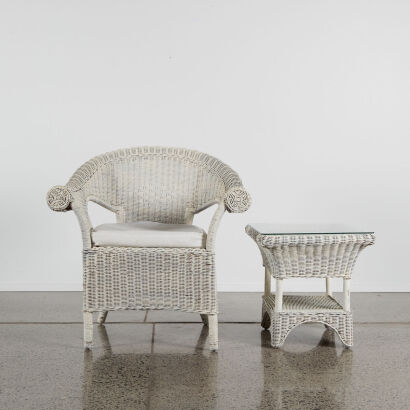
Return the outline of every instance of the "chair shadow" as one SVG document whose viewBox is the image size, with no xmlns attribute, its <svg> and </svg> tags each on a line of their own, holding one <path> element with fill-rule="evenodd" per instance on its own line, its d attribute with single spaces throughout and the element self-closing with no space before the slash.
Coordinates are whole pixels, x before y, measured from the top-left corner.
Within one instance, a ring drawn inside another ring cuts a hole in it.
<svg viewBox="0 0 410 410">
<path fill-rule="evenodd" d="M 280 349 L 273 349 L 270 344 L 271 339 L 268 331 L 261 331 L 261 341 L 262 363 L 264 367 L 264 386 L 260 405 L 261 409 L 271 408 L 314 409 L 345 409 L 346 391 L 350 385 L 353 353 L 351 349 L 343 349 L 342 353 L 338 354 L 335 341 L 335 332 L 331 329 L 326 329 L 323 333 L 319 342 L 314 348 L 308 351 L 295 353 Z"/>
<path fill-rule="evenodd" d="M 150 408 L 216 408 L 216 393 L 217 365 L 218 355 L 210 353 L 205 347 L 205 343 L 208 336 L 208 327 L 203 326 L 195 348 L 192 353 L 177 353 L 173 354 L 155 353 L 115 353 L 110 343 L 106 328 L 99 325 L 98 332 L 103 349 L 98 358 L 92 359 L 98 352 L 84 351 L 83 408 L 88 409 L 116 408 L 121 409 L 135 408 L 139 409 Z"/>
</svg>

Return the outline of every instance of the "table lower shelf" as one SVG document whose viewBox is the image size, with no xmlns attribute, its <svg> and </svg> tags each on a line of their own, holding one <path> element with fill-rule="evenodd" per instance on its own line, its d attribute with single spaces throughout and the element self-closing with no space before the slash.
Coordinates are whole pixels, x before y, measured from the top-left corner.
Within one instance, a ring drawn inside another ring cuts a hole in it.
<svg viewBox="0 0 410 410">
<path fill-rule="evenodd" d="M 324 295 L 316 296 L 318 295 L 283 295 L 282 308 L 281 312 L 307 312 L 311 313 L 330 312 L 344 312 L 343 306 L 332 297 Z M 275 294 L 267 295 L 263 295 L 263 301 L 266 307 L 270 310 L 275 310 Z"/>
<path fill-rule="evenodd" d="M 261 324 L 265 329 L 269 329 L 271 333 L 271 343 L 273 347 L 278 347 L 282 346 L 289 332 L 300 324 L 312 322 L 320 322 L 333 329 L 338 333 L 343 343 L 349 347 L 353 345 L 353 323 L 351 311 L 345 311 L 340 303 L 332 297 L 324 295 L 322 296 L 283 295 L 281 311 L 275 313 L 275 295 L 271 295 L 263 296 L 262 319 Z"/>
</svg>

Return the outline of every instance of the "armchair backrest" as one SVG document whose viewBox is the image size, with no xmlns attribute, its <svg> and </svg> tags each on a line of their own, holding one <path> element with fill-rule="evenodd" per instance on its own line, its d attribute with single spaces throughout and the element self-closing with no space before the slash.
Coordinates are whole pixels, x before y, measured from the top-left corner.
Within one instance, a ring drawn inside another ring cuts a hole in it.
<svg viewBox="0 0 410 410">
<path fill-rule="evenodd" d="M 242 183 L 237 173 L 224 163 L 209 155 L 188 149 L 156 147 L 140 147 L 136 148 L 118 150 L 95 157 L 80 167 L 73 175 L 65 187 L 59 187 L 63 190 L 67 189 L 73 200 L 84 202 L 92 200 L 117 212 L 119 222 L 145 221 L 145 220 L 168 223 L 187 223 L 194 213 L 214 203 L 224 201 L 229 212 L 245 211 L 250 204 L 250 197 L 242 187 Z M 50 207 L 56 210 L 66 210 L 53 208 L 51 200 Z"/>
</svg>

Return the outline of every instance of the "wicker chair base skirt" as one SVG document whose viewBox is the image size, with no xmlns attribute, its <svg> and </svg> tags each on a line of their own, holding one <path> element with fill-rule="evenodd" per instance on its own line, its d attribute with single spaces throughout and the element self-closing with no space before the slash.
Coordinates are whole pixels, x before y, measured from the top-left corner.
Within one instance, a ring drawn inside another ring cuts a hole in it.
<svg viewBox="0 0 410 410">
<path fill-rule="evenodd" d="M 115 247 L 96 247 L 83 251 L 84 277 L 84 302 L 85 324 L 87 315 L 93 312 L 101 312 L 98 320 L 100 324 L 104 322 L 108 311 L 123 310 L 170 310 L 190 312 L 196 312 L 200 314 L 205 324 L 210 326 L 210 349 L 217 350 L 217 329 L 211 329 L 217 317 L 217 304 L 214 253 L 204 249 L 184 248 L 137 248 Z M 92 323 L 89 329 L 85 330 L 85 345 L 89 348 L 92 344 Z"/>
<path fill-rule="evenodd" d="M 279 312 L 275 312 L 275 295 L 263 296 L 261 326 L 270 331 L 271 337 L 271 345 L 276 348 L 281 347 L 284 343 L 291 330 L 301 324 L 315 322 L 323 323 L 326 327 L 330 327 L 337 332 L 343 344 L 347 347 L 353 346 L 353 326 L 352 313 L 343 310 L 343 308 L 332 296 L 299 296 L 285 295 L 283 299 L 283 311 Z"/>
<path fill-rule="evenodd" d="M 212 314 L 217 312 L 214 253 L 204 249 L 182 248 L 151 248 L 98 247 L 83 251 L 84 277 L 84 311 L 122 310 L 131 309 L 166 309 Z"/>
</svg>

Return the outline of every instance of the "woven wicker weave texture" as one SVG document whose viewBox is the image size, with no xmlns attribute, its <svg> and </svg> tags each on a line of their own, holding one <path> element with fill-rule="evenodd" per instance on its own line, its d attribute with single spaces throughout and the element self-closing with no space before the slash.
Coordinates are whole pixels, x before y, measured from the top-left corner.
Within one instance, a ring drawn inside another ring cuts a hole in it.
<svg viewBox="0 0 410 410">
<path fill-rule="evenodd" d="M 47 193 L 47 202 L 52 211 L 74 211 L 79 221 L 83 240 L 84 281 L 84 338 L 86 347 L 92 348 L 92 312 L 100 312 L 99 322 L 104 323 L 108 310 L 135 309 L 168 309 L 200 313 L 205 324 L 209 325 L 210 348 L 215 351 L 218 347 L 217 334 L 217 308 L 214 251 L 214 240 L 222 216 L 225 210 L 229 212 L 244 212 L 250 207 L 251 200 L 237 173 L 221 161 L 204 153 L 180 148 L 150 147 L 140 147 L 120 150 L 98 156 L 85 163 L 74 174 L 65 186 L 55 186 Z M 92 227 L 87 208 L 88 201 L 92 201 L 114 212 L 118 222 L 148 221 L 168 223 L 191 223 L 195 214 L 214 204 L 218 205 L 208 230 L 207 241 L 204 249 L 179 248 L 140 248 L 94 247 L 91 238 Z"/>
</svg>

